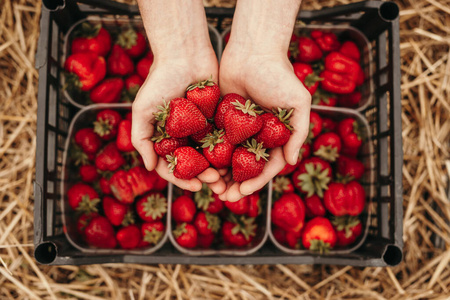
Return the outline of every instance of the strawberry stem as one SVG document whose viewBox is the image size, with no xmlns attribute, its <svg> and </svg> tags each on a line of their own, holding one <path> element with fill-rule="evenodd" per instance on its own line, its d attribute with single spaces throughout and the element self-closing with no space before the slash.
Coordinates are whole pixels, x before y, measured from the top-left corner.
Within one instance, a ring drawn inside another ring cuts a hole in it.
<svg viewBox="0 0 450 300">
<path fill-rule="evenodd" d="M 235 107 L 236 109 L 241 111 L 246 114 L 256 117 L 257 114 L 259 114 L 263 113 L 263 111 L 258 109 L 259 107 L 258 105 L 254 104 L 251 100 L 247 100 L 245 104 L 243 104 L 236 100 L 236 101 L 232 103 Z"/>
<path fill-rule="evenodd" d="M 255 154 L 256 156 L 256 160 L 258 161 L 262 158 L 267 161 L 268 161 L 269 154 L 265 152 L 266 150 L 267 149 L 263 148 L 263 143 L 256 143 L 258 142 L 254 139 L 252 139 L 251 144 L 247 139 L 246 145 L 243 146 L 247 148 L 247 152 L 248 151 Z"/>
<path fill-rule="evenodd" d="M 208 86 L 214 86 L 216 82 L 212 81 L 212 74 L 211 77 L 208 79 L 201 81 L 197 82 L 199 83 L 189 85 L 186 90 L 187 91 L 191 91 L 197 88 L 203 89 Z"/>
</svg>

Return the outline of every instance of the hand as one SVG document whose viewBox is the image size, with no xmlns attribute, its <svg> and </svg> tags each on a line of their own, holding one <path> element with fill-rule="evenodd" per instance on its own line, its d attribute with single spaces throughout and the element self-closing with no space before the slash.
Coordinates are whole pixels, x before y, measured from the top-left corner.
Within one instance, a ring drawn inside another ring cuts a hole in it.
<svg viewBox="0 0 450 300">
<path fill-rule="evenodd" d="M 290 123 L 294 129 L 289 141 L 283 148 L 276 148 L 271 150 L 269 159 L 262 173 L 256 177 L 241 183 L 234 182 L 230 173 L 223 177 L 227 183 L 227 191 L 220 195 L 221 200 L 235 201 L 261 188 L 282 170 L 286 163 L 293 164 L 297 162 L 300 148 L 309 133 L 309 118 L 311 97 L 309 93 L 295 75 L 285 52 L 276 51 L 267 53 L 255 53 L 255 51 L 246 51 L 239 47 L 234 46 L 231 40 L 223 54 L 220 69 L 220 85 L 222 94 L 236 93 L 252 100 L 266 110 L 278 107 L 289 109 L 294 108 Z"/>
</svg>

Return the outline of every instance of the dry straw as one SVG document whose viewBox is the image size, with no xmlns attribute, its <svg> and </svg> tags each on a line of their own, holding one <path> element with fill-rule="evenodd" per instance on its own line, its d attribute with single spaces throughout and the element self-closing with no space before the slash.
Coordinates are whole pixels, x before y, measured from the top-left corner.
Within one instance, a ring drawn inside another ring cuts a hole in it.
<svg viewBox="0 0 450 300">
<path fill-rule="evenodd" d="M 405 262 L 394 268 L 364 268 L 321 266 L 194 266 L 166 265 L 154 266 L 117 264 L 84 266 L 38 266 L 32 257 L 33 203 L 32 185 L 35 159 L 36 101 L 38 74 L 34 67 L 34 59 L 39 32 L 40 3 L 32 0 L 2 0 L 0 14 L 0 278 L 0 299 L 226 299 L 447 299 L 450 294 L 450 206 L 447 194 L 448 179 L 450 172 L 449 152 L 450 106 L 450 1 L 424 0 L 400 0 L 401 49 L 404 162 L 403 174 L 405 215 L 404 222 Z M 303 9 L 314 9 L 351 2 L 346 0 L 332 1 L 304 0 Z M 219 0 L 205 0 L 206 5 L 234 6 L 234 1 Z"/>
</svg>

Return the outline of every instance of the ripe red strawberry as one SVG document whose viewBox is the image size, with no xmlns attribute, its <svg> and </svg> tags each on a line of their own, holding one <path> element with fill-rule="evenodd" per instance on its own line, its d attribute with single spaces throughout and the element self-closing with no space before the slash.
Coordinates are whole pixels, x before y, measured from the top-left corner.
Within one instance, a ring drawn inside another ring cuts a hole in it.
<svg viewBox="0 0 450 300">
<path fill-rule="evenodd" d="M 161 192 L 166 189 L 166 188 L 168 185 L 168 181 L 159 176 L 155 170 L 154 170 L 150 172 L 155 179 L 154 184 L 152 190 L 155 191 Z"/>
<path fill-rule="evenodd" d="M 194 197 L 197 207 L 202 210 L 213 214 L 217 214 L 218 213 L 223 209 L 224 203 L 223 201 L 219 199 L 218 195 L 212 192 L 206 184 L 203 184 L 201 190 L 195 193 Z"/>
<path fill-rule="evenodd" d="M 236 146 L 230 143 L 227 136 L 222 129 L 218 131 L 216 130 L 212 133 L 207 134 L 205 138 L 202 139 L 203 154 L 207 160 L 211 163 L 211 165 L 218 169 L 227 168 L 231 166 L 232 162 L 232 158 L 233 152 Z"/>
<path fill-rule="evenodd" d="M 103 80 L 106 74 L 106 63 L 104 58 L 93 52 L 79 52 L 81 53 L 72 54 L 66 59 L 64 67 L 67 72 L 72 73 L 66 76 L 66 80 L 68 87 L 73 88 L 78 88 L 82 91 L 88 91 L 92 89 L 96 84 Z"/>
<path fill-rule="evenodd" d="M 338 123 L 334 121 L 330 118 L 323 118 L 322 124 L 323 130 L 323 132 L 336 132 L 337 124 Z"/>
<path fill-rule="evenodd" d="M 342 94 L 338 96 L 337 101 L 339 104 L 339 106 L 347 107 L 352 108 L 357 107 L 360 102 L 361 102 L 362 96 L 361 92 L 359 91 L 355 91 L 349 94 Z"/>
<path fill-rule="evenodd" d="M 191 224 L 186 223 L 182 223 L 178 225 L 177 226 L 175 230 L 173 230 L 173 234 L 177 243 L 182 247 L 187 248 L 192 248 L 196 247 L 198 238 L 198 234 L 196 228 Z"/>
<path fill-rule="evenodd" d="M 198 212 L 195 217 L 193 223 L 197 230 L 200 235 L 209 235 L 217 232 L 220 228 L 220 220 L 218 216 L 207 212 Z"/>
<path fill-rule="evenodd" d="M 340 53 L 350 58 L 359 63 L 360 61 L 361 54 L 357 45 L 352 41 L 347 41 L 343 42 L 339 50 Z"/>
<path fill-rule="evenodd" d="M 98 134 L 102 140 L 110 140 L 116 136 L 119 123 L 122 119 L 121 115 L 117 111 L 109 109 L 105 109 L 97 113 L 96 120 L 94 123 L 94 132 Z"/>
<path fill-rule="evenodd" d="M 312 111 L 310 113 L 310 131 L 308 137 L 308 139 L 312 139 L 316 137 L 321 133 L 322 129 L 322 118 L 316 113 Z"/>
<path fill-rule="evenodd" d="M 121 202 L 125 204 L 129 204 L 133 203 L 135 195 L 134 196 L 133 190 L 131 186 L 128 182 L 128 176 L 127 172 L 123 170 L 119 170 L 113 174 L 109 181 L 111 191 L 115 198 Z"/>
<path fill-rule="evenodd" d="M 346 184 L 333 182 L 329 184 L 328 189 L 325 193 L 324 198 L 324 204 L 326 208 L 329 212 L 335 216 L 343 216 L 345 215 L 356 216 L 362 213 L 364 209 L 365 205 L 365 192 L 363 188 L 357 181 L 352 181 Z"/>
<path fill-rule="evenodd" d="M 312 218 L 318 216 L 322 216 L 322 217 L 326 215 L 326 210 L 324 206 L 323 202 L 317 195 L 313 195 L 310 197 L 305 198 L 305 202 L 306 216 L 308 218 Z"/>
<path fill-rule="evenodd" d="M 178 148 L 174 151 L 173 155 L 169 155 L 166 157 L 169 165 L 170 172 L 173 172 L 174 176 L 181 179 L 190 179 L 200 174 L 209 167 L 209 163 L 204 156 L 197 152 L 194 148 L 187 146 Z"/>
<path fill-rule="evenodd" d="M 68 190 L 67 195 L 69 204 L 72 209 L 81 212 L 85 213 L 96 212 L 98 211 L 97 206 L 100 201 L 98 193 L 90 186 L 86 184 L 82 183 L 76 183 Z"/>
<path fill-rule="evenodd" d="M 126 152 L 130 152 L 135 150 L 135 149 L 131 142 L 131 129 L 132 125 L 131 121 L 127 120 L 122 120 L 119 125 L 118 130 L 118 132 L 116 142 L 117 148 L 121 151 Z"/>
<path fill-rule="evenodd" d="M 334 107 L 337 105 L 337 96 L 331 93 L 325 91 L 321 89 L 319 89 L 312 97 L 312 104 L 315 105 Z"/>
<path fill-rule="evenodd" d="M 294 187 L 291 180 L 289 178 L 282 176 L 278 176 L 273 179 L 273 184 L 272 186 L 274 195 L 272 196 L 276 199 L 279 198 L 282 194 L 295 192 L 294 191 Z"/>
<path fill-rule="evenodd" d="M 116 234 L 116 238 L 121 248 L 126 249 L 133 249 L 137 247 L 140 243 L 142 239 L 141 233 L 139 227 L 135 225 L 128 225 L 128 226 L 120 228 Z"/>
<path fill-rule="evenodd" d="M 134 71 L 134 66 L 133 62 L 129 56 L 122 47 L 121 48 L 118 44 L 114 45 L 110 54 L 107 60 L 108 74 L 112 75 L 112 76 L 116 75 L 121 76 L 131 75 Z"/>
<path fill-rule="evenodd" d="M 341 155 L 337 160 L 337 170 L 338 176 L 344 177 L 348 179 L 350 179 L 359 180 L 363 175 L 365 171 L 365 169 L 364 164 L 360 161 L 359 160 Z"/>
<path fill-rule="evenodd" d="M 322 51 L 325 52 L 337 51 L 340 47 L 341 45 L 336 35 L 332 32 L 325 32 L 321 30 L 314 30 L 310 33 L 311 37 L 317 44 Z"/>
<path fill-rule="evenodd" d="M 363 69 L 361 68 L 359 68 L 357 77 L 355 83 L 357 87 L 363 84 L 365 80 L 365 74 Z"/>
<path fill-rule="evenodd" d="M 157 154 L 161 157 L 165 159 L 167 155 L 169 155 L 175 151 L 178 148 L 188 145 L 188 137 L 180 138 L 174 138 L 169 136 L 164 129 L 157 125 L 157 134 L 151 139 L 154 143 L 154 149 Z"/>
<path fill-rule="evenodd" d="M 126 225 L 134 223 L 134 221 L 127 205 L 125 205 L 112 197 L 104 196 L 102 204 L 105 215 L 111 223 L 113 225 L 117 226 L 122 225 L 126 226 Z"/>
<path fill-rule="evenodd" d="M 76 223 L 77 232 L 84 237 L 84 230 L 91 220 L 93 218 L 99 215 L 97 212 L 86 213 L 88 214 L 83 213 L 77 220 L 77 225 Z"/>
<path fill-rule="evenodd" d="M 285 239 L 286 237 L 286 243 L 290 248 L 295 249 L 300 249 L 301 247 L 301 242 L 302 231 L 298 232 L 286 231 Z"/>
<path fill-rule="evenodd" d="M 272 231 L 273 237 L 281 244 L 285 244 L 286 242 L 286 231 L 276 226 L 272 229 Z"/>
<path fill-rule="evenodd" d="M 232 108 L 234 106 L 233 103 L 237 101 L 243 105 L 245 105 L 246 99 L 239 95 L 234 93 L 229 93 L 231 94 L 226 94 L 222 99 L 222 101 L 218 104 L 214 118 L 214 122 L 217 128 L 221 129 L 225 128 L 225 116 L 226 112 Z"/>
<path fill-rule="evenodd" d="M 314 155 L 315 155 L 325 160 L 332 162 L 336 161 L 339 156 L 341 149 L 341 141 L 339 137 L 336 133 L 330 132 L 320 134 L 314 141 L 313 146 Z"/>
<path fill-rule="evenodd" d="M 294 185 L 300 192 L 305 193 L 307 197 L 310 197 L 316 193 L 319 197 L 323 197 L 324 190 L 328 189 L 328 185 L 331 180 L 332 174 L 332 170 L 330 164 L 324 160 L 317 157 L 312 157 L 302 161 L 299 166 L 298 170 L 294 173 L 292 178 Z"/>
<path fill-rule="evenodd" d="M 265 149 L 263 148 L 261 143 L 258 144 L 254 138 L 251 145 L 247 140 L 247 145 L 243 146 L 239 146 L 234 152 L 232 158 L 232 172 L 234 181 L 238 182 L 242 182 L 249 179 L 253 178 L 259 175 L 263 170 L 269 154 L 265 153 Z"/>
<path fill-rule="evenodd" d="M 317 89 L 318 89 L 319 83 L 322 79 L 315 73 L 311 65 L 305 63 L 295 62 L 292 64 L 294 72 L 298 79 L 300 80 L 311 95 L 314 95 Z"/>
<path fill-rule="evenodd" d="M 99 150 L 102 144 L 100 137 L 96 134 L 92 128 L 84 128 L 77 131 L 74 138 L 75 142 L 78 146 L 80 146 L 83 151 L 84 152 L 88 154 L 96 154 Z"/>
<path fill-rule="evenodd" d="M 226 246 L 232 246 L 243 247 L 250 244 L 256 235 L 256 230 L 257 226 L 255 223 L 255 218 L 247 218 L 244 216 L 240 216 L 230 215 L 229 220 L 225 221 L 222 227 L 222 238 Z"/>
<path fill-rule="evenodd" d="M 247 100 L 244 105 L 238 101 L 232 102 L 233 106 L 226 112 L 225 117 L 224 127 L 228 137 L 230 143 L 235 144 L 239 144 L 243 142 L 260 131 L 264 124 L 264 121 L 259 114 L 263 111 L 258 110 L 258 106 L 254 104 L 251 100 Z"/>
<path fill-rule="evenodd" d="M 218 85 L 210 79 L 206 79 L 195 84 L 188 86 L 186 93 L 186 98 L 194 103 L 206 118 L 210 119 L 214 117 L 215 110 L 220 98 L 220 90 Z"/>
<path fill-rule="evenodd" d="M 307 222 L 304 229 L 302 239 L 302 243 L 305 248 L 322 254 L 333 248 L 335 245 L 337 240 L 337 236 L 335 231 L 331 223 L 327 218 L 321 217 L 315 217 L 315 218 Z"/>
<path fill-rule="evenodd" d="M 252 194 L 248 196 L 245 196 L 249 198 L 249 201 L 248 199 L 249 205 L 248 210 L 246 216 L 247 214 L 248 217 L 255 218 L 258 216 L 262 213 L 261 200 L 258 192 L 256 192 Z"/>
<path fill-rule="evenodd" d="M 82 180 L 83 181 L 88 183 L 92 183 L 97 180 L 98 176 L 97 169 L 94 165 L 82 165 L 81 167 L 80 165 L 79 173 Z"/>
<path fill-rule="evenodd" d="M 183 196 L 178 197 L 172 204 L 172 219 L 176 221 L 178 223 L 185 222 L 189 223 L 193 221 L 196 211 L 196 206 L 192 198 L 183 195 Z"/>
<path fill-rule="evenodd" d="M 274 202 L 272 209 L 271 214 L 272 223 L 287 231 L 299 232 L 303 228 L 305 216 L 305 207 L 301 197 L 294 193 L 289 193 L 281 196 L 278 200 Z"/>
<path fill-rule="evenodd" d="M 125 164 L 125 160 L 122 156 L 115 143 L 111 142 L 104 147 L 97 155 L 95 159 L 95 164 L 97 168 L 103 171 L 114 171 Z"/>
<path fill-rule="evenodd" d="M 294 165 L 286 164 L 284 168 L 276 175 L 279 176 L 283 176 L 288 175 L 295 171 L 298 167 L 300 163 L 300 161 L 299 161 Z"/>
<path fill-rule="evenodd" d="M 106 78 L 90 91 L 90 99 L 95 103 L 114 103 L 119 102 L 122 94 L 122 91 L 124 87 L 124 83 L 122 79 L 118 77 L 113 78 Z"/>
<path fill-rule="evenodd" d="M 99 181 L 99 186 L 102 193 L 106 195 L 111 195 L 112 193 L 110 186 L 110 184 L 109 179 L 105 178 L 106 177 L 101 177 Z"/>
<path fill-rule="evenodd" d="M 263 143 L 264 147 L 269 149 L 283 146 L 287 143 L 290 137 L 291 133 L 293 129 L 289 124 L 290 120 L 289 119 L 291 115 L 294 110 L 292 108 L 288 113 L 285 109 L 278 108 L 279 111 L 273 110 L 274 114 L 270 113 L 264 113 L 261 117 L 263 120 L 263 126 L 261 130 L 255 135 L 255 138 L 258 143 Z"/>
<path fill-rule="evenodd" d="M 355 156 L 357 155 L 362 144 L 362 128 L 355 119 L 351 118 L 347 118 L 339 122 L 337 130 L 340 137 L 342 141 L 342 153 L 349 156 Z"/>
<path fill-rule="evenodd" d="M 350 217 L 344 216 L 346 217 L 337 217 L 332 220 L 332 223 L 336 231 L 337 235 L 337 241 L 336 246 L 347 246 L 353 244 L 356 240 L 362 233 L 362 225 L 360 221 L 357 217 Z"/>
<path fill-rule="evenodd" d="M 208 122 L 206 127 L 202 130 L 196 133 L 191 135 L 190 137 L 193 141 L 199 145 L 203 145 L 202 141 L 207 135 L 212 133 L 214 130 L 214 126 L 213 124 Z"/>
<path fill-rule="evenodd" d="M 89 245 L 100 248 L 115 248 L 117 244 L 117 239 L 116 241 L 114 230 L 111 224 L 107 218 L 102 216 L 97 216 L 92 218 L 88 225 L 85 228 L 84 232 L 86 241 Z"/>
<path fill-rule="evenodd" d="M 323 54 L 317 43 L 313 40 L 307 37 L 297 37 L 291 44 L 289 48 L 291 54 L 297 62 L 309 63 L 318 60 L 322 58 Z"/>
<path fill-rule="evenodd" d="M 205 235 L 198 235 L 197 242 L 197 246 L 204 249 L 208 249 L 211 248 L 215 238 L 215 234 L 211 233 L 213 234 Z"/>
<path fill-rule="evenodd" d="M 247 195 L 239 200 L 234 202 L 228 201 L 224 201 L 225 206 L 233 213 L 237 215 L 243 215 L 247 213 L 249 209 L 249 198 Z"/>
<path fill-rule="evenodd" d="M 122 101 L 125 102 L 133 102 L 141 86 L 143 85 L 144 81 L 140 76 L 136 74 L 132 74 L 124 80 L 125 86 L 125 91 L 122 95 Z"/>
<path fill-rule="evenodd" d="M 108 31 L 99 24 L 93 25 L 87 22 L 83 22 L 80 28 L 75 31 L 74 34 L 75 38 L 71 41 L 71 53 L 73 54 L 86 51 L 93 52 L 101 56 L 106 56 L 111 48 L 111 37 Z"/>
<path fill-rule="evenodd" d="M 149 51 L 145 57 L 144 57 L 140 60 L 139 61 L 136 66 L 136 71 L 139 76 L 144 80 L 146 80 L 147 77 L 152 64 L 154 59 L 153 55 L 151 51 Z"/>
<path fill-rule="evenodd" d="M 165 131 L 172 137 L 180 138 L 189 136 L 198 132 L 206 128 L 207 126 L 207 121 L 206 119 L 194 103 L 184 98 L 175 98 L 170 101 L 169 105 L 165 105 L 164 107 L 159 107 L 162 112 L 156 113 L 156 119 L 162 122 L 163 127 L 165 123 Z"/>
<path fill-rule="evenodd" d="M 158 221 L 163 218 L 167 211 L 167 200 L 163 193 L 150 191 L 138 199 L 136 205 L 136 211 L 138 215 L 143 221 L 148 222 Z"/>
<path fill-rule="evenodd" d="M 141 233 L 143 240 L 143 246 L 150 245 L 156 245 L 162 238 L 164 234 L 165 228 L 165 226 L 163 222 L 159 221 L 154 221 L 156 222 L 151 222 L 143 223 L 141 226 Z"/>
<path fill-rule="evenodd" d="M 286 164 L 282 171 L 281 171 L 276 175 L 280 176 L 283 176 L 288 175 L 295 171 L 298 167 L 300 165 L 301 161 L 310 157 L 311 153 L 311 147 L 310 143 L 305 142 L 300 149 L 299 155 L 299 159 L 295 165 L 292 165 Z"/>
<path fill-rule="evenodd" d="M 124 30 L 118 35 L 117 40 L 117 44 L 121 46 L 130 57 L 135 58 L 140 56 L 146 51 L 147 47 L 147 43 L 145 37 L 141 32 L 137 31 L 130 27 L 130 28 Z"/>
</svg>

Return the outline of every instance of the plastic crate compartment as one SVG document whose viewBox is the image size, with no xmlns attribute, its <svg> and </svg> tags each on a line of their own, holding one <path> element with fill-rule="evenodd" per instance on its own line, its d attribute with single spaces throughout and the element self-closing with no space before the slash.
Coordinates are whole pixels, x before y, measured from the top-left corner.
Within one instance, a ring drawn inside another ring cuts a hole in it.
<svg viewBox="0 0 450 300">
<path fill-rule="evenodd" d="M 45 7 L 49 2 L 44 0 L 40 26 L 41 32 L 35 66 L 39 69 L 38 111 L 35 191 L 34 231 L 35 259 L 44 264 L 64 264 L 73 265 L 116 262 L 156 264 L 160 263 L 207 264 L 326 264 L 364 266 L 387 266 L 399 264 L 402 259 L 402 154 L 399 36 L 398 7 L 394 2 L 366 1 L 314 11 L 302 10 L 298 17 L 306 24 L 321 24 L 337 26 L 351 26 L 360 31 L 370 43 L 372 56 L 370 75 L 373 81 L 372 101 L 359 111 L 369 125 L 373 150 L 370 154 L 373 160 L 373 181 L 367 184 L 374 190 L 370 212 L 371 217 L 365 242 L 356 250 L 350 253 L 338 253 L 327 255 L 309 254 L 295 255 L 282 252 L 269 240 L 255 253 L 245 256 L 218 255 L 204 256 L 191 256 L 181 253 L 167 241 L 158 251 L 147 255 L 127 253 L 83 253 L 69 242 L 63 231 L 61 201 L 63 192 L 61 188 L 64 151 L 71 121 L 80 108 L 71 104 L 62 92 L 61 85 L 64 38 L 70 27 L 80 20 L 92 16 L 99 17 L 140 19 L 138 7 L 104 0 L 98 0 L 94 2 L 66 0 L 63 6 Z M 207 17 L 219 31 L 228 26 L 234 9 L 218 8 L 206 8 Z M 80 2 L 95 3 L 91 5 L 79 4 Z"/>
</svg>

